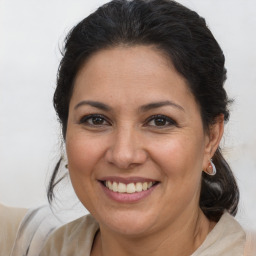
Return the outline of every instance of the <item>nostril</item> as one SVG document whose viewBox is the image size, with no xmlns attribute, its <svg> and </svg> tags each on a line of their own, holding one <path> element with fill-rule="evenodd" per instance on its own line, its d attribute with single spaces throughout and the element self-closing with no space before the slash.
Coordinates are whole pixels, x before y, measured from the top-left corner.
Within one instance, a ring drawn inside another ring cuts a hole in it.
<svg viewBox="0 0 256 256">
<path fill-rule="evenodd" d="M 109 148 L 105 155 L 107 162 L 116 166 L 120 169 L 130 169 L 136 167 L 136 166 L 144 163 L 147 159 L 147 154 L 143 149 L 129 148 L 131 149 L 125 148 L 116 147 L 114 148 Z"/>
</svg>

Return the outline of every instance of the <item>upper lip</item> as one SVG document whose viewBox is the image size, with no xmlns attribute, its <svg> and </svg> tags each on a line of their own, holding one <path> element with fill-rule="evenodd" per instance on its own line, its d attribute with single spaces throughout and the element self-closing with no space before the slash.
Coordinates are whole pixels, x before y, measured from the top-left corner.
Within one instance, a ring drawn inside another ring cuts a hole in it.
<svg viewBox="0 0 256 256">
<path fill-rule="evenodd" d="M 127 184 L 131 183 L 135 183 L 142 182 L 140 183 L 147 182 L 158 182 L 158 181 L 153 179 L 142 177 L 127 177 L 111 176 L 105 176 L 107 177 L 103 177 L 98 180 L 103 181 L 108 181 Z"/>
</svg>

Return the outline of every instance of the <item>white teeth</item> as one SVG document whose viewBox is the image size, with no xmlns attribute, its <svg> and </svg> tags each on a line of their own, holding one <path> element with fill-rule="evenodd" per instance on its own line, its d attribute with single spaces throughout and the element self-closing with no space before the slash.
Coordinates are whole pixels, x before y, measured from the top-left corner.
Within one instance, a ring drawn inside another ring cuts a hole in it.
<svg viewBox="0 0 256 256">
<path fill-rule="evenodd" d="M 118 184 L 115 182 L 113 182 L 112 190 L 115 192 L 119 191 L 118 190 Z"/>
<path fill-rule="evenodd" d="M 146 182 L 145 181 L 142 185 L 142 187 L 143 191 L 147 190 L 148 187 L 148 183 Z"/>
<path fill-rule="evenodd" d="M 106 181 L 105 184 L 106 187 L 115 192 L 124 193 L 132 193 L 139 192 L 147 190 L 152 187 L 154 183 L 152 182 L 145 182 L 141 183 L 141 182 L 125 184 L 120 182 L 120 183 L 108 181 Z"/>
<path fill-rule="evenodd" d="M 107 180 L 106 185 L 109 189 L 113 190 L 113 187 L 111 182 L 109 180 L 108 182 Z"/>
<path fill-rule="evenodd" d="M 135 185 L 136 188 L 136 191 L 139 192 L 143 191 L 142 190 L 142 183 L 138 182 L 140 183 L 136 183 L 136 187 Z"/>
<path fill-rule="evenodd" d="M 125 193 L 127 190 L 126 185 L 123 183 L 119 183 L 118 186 L 118 192 L 121 193 Z"/>
<path fill-rule="evenodd" d="M 131 184 L 127 184 L 126 188 L 127 192 L 126 190 L 127 193 L 132 193 L 136 192 L 136 189 L 134 183 L 129 183 Z"/>
</svg>

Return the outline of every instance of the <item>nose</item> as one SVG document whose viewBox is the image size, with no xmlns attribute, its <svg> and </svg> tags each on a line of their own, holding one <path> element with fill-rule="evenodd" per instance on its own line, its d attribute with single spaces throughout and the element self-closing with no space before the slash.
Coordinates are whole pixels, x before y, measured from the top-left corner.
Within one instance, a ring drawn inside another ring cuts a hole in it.
<svg viewBox="0 0 256 256">
<path fill-rule="evenodd" d="M 143 147 L 142 139 L 139 131 L 135 131 L 134 129 L 130 128 L 120 128 L 119 130 L 115 131 L 113 137 L 110 139 L 112 140 L 106 152 L 106 160 L 120 169 L 129 169 L 142 164 L 146 161 L 148 156 L 146 151 Z"/>
</svg>

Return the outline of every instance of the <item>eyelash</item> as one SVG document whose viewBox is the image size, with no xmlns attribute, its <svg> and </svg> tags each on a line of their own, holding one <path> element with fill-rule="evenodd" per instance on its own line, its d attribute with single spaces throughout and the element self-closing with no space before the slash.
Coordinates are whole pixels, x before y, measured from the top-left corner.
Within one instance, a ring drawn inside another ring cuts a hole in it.
<svg viewBox="0 0 256 256">
<path fill-rule="evenodd" d="M 157 114 L 159 115 L 154 115 L 149 117 L 146 121 L 146 124 L 150 126 L 152 126 L 160 128 L 165 128 L 171 126 L 177 126 L 177 124 L 173 119 L 169 117 L 164 115 L 161 115 Z M 156 126 L 158 125 L 150 125 L 148 124 L 152 121 L 156 122 L 157 119 L 160 119 L 164 121 L 165 122 L 164 125 Z M 167 123 L 169 124 L 166 124 Z"/>
<path fill-rule="evenodd" d="M 98 125 L 91 123 L 89 123 L 89 120 L 91 120 L 92 122 L 93 118 L 98 118 L 103 120 L 103 122 L 105 122 L 109 125 L 111 124 L 108 120 L 104 115 L 96 114 L 92 114 L 82 117 L 79 123 L 82 124 L 88 124 L 88 125 L 93 127 L 94 125 L 94 127 L 99 126 L 103 126 L 107 124 L 102 124 Z"/>
<path fill-rule="evenodd" d="M 167 116 L 158 114 L 159 115 L 154 115 L 147 118 L 143 126 L 157 127 L 161 129 L 161 128 L 165 128 L 175 125 L 173 126 L 177 126 L 177 123 L 171 118 Z M 88 125 L 92 127 L 101 127 L 107 125 L 111 125 L 111 123 L 104 115 L 98 114 L 92 114 L 82 117 L 79 123 L 79 124 L 83 124 Z M 98 118 L 102 120 L 103 124 L 94 124 L 89 122 L 93 120 L 93 118 Z M 158 119 L 164 122 L 164 124 L 162 125 L 156 125 L 156 120 Z M 154 122 L 155 125 L 150 124 L 153 120 Z"/>
</svg>

